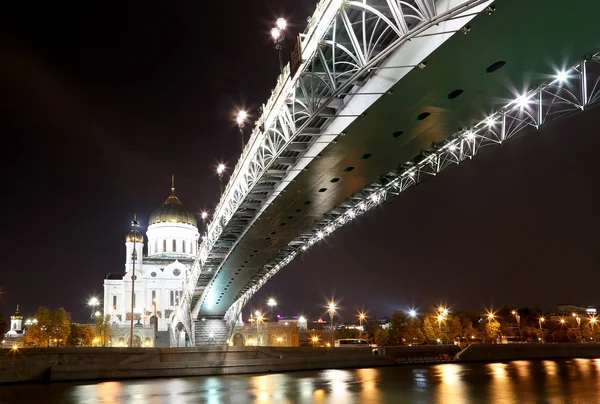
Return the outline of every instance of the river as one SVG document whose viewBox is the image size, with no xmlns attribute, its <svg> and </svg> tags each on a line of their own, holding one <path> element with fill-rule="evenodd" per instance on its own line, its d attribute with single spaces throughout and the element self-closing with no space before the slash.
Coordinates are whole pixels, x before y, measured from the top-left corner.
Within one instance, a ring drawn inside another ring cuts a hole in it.
<svg viewBox="0 0 600 404">
<path fill-rule="evenodd" d="M 508 404 L 513 403 L 566 403 L 579 404 L 600 403 L 600 359 L 574 359 L 570 360 L 518 361 L 504 363 L 448 364 L 341 370 L 308 371 L 276 374 L 134 380 L 87 383 L 26 384 L 0 387 L 0 403 L 70 403 L 85 404 L 108 403 L 323 403 L 343 404 L 348 403 L 448 403 L 457 404 L 480 403 Z"/>
</svg>

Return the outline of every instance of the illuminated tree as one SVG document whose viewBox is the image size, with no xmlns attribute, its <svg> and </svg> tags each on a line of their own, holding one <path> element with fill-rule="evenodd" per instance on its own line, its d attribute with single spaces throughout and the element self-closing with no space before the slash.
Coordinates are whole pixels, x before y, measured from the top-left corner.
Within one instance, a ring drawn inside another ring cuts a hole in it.
<svg viewBox="0 0 600 404">
<path fill-rule="evenodd" d="M 96 325 L 95 323 L 96 334 L 101 338 L 102 346 L 106 346 L 106 342 L 111 340 L 112 334 L 111 316 L 109 314 L 105 316 L 100 316 L 96 318 Z"/>
<path fill-rule="evenodd" d="M 37 323 L 29 327 L 24 336 L 23 342 L 27 345 L 44 346 L 59 346 L 67 344 L 71 329 L 71 321 L 70 314 L 64 308 L 60 308 L 52 310 L 45 307 L 40 307 L 35 315 Z"/>
<path fill-rule="evenodd" d="M 96 336 L 95 330 L 90 324 L 82 325 L 71 324 L 71 332 L 69 338 L 69 346 L 88 346 L 92 345 L 93 341 Z"/>
</svg>

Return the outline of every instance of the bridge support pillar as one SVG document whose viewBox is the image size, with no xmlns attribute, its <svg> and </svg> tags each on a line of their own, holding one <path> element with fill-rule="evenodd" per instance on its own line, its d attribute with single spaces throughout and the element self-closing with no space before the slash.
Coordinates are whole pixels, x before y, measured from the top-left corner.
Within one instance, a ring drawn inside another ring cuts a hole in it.
<svg viewBox="0 0 600 404">
<path fill-rule="evenodd" d="M 226 320 L 222 319 L 206 319 L 204 320 L 198 320 L 194 321 L 195 339 L 195 346 L 208 346 L 227 345 L 229 334 Z"/>
</svg>

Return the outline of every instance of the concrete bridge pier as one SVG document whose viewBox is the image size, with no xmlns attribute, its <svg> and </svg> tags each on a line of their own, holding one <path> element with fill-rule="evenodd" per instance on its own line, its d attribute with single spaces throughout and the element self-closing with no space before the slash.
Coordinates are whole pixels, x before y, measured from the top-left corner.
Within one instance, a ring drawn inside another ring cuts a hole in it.
<svg viewBox="0 0 600 404">
<path fill-rule="evenodd" d="M 208 346 L 227 345 L 228 341 L 227 340 L 229 336 L 228 328 L 226 320 L 222 319 L 207 319 L 194 320 L 195 346 Z"/>
</svg>

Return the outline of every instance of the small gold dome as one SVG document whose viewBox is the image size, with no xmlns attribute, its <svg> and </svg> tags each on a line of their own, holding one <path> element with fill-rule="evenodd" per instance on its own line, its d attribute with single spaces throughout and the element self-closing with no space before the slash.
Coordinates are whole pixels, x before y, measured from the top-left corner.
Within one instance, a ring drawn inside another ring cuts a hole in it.
<svg viewBox="0 0 600 404">
<path fill-rule="evenodd" d="M 162 206 L 152 213 L 149 220 L 149 225 L 160 223 L 167 223 L 171 222 L 187 224 L 197 227 L 197 222 L 194 216 L 188 211 L 185 208 L 174 192 L 172 187 L 172 192 Z"/>
<path fill-rule="evenodd" d="M 140 231 L 139 230 L 135 233 L 133 229 L 127 234 L 126 238 L 126 242 L 129 243 L 131 242 L 142 243 L 144 242 L 144 238 Z"/>
</svg>

